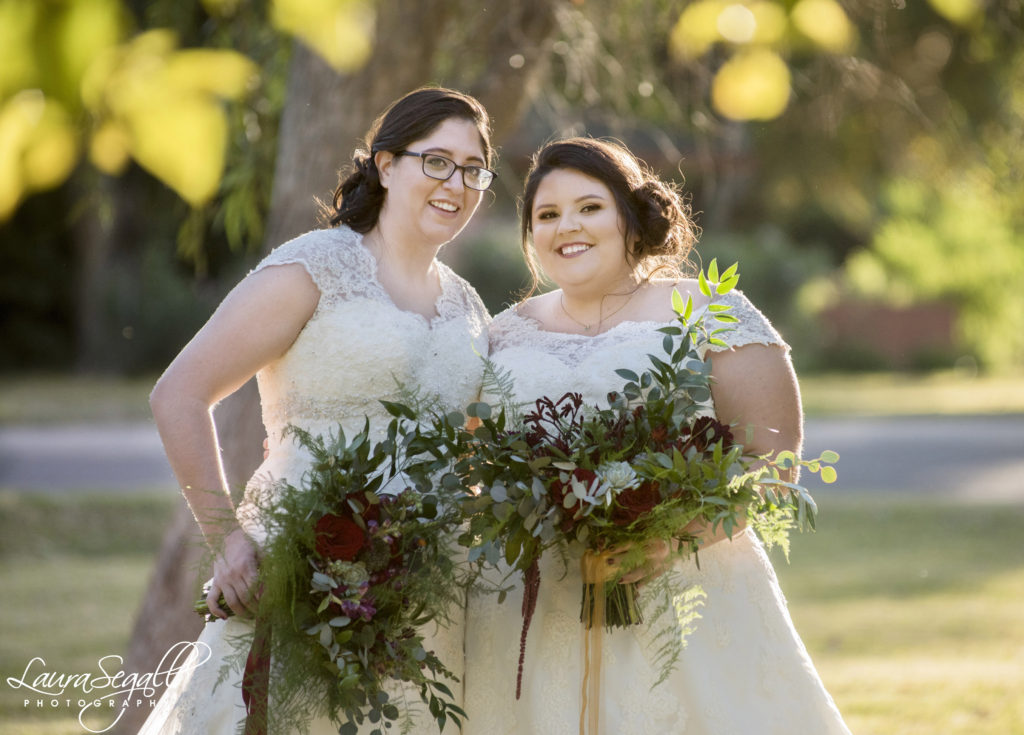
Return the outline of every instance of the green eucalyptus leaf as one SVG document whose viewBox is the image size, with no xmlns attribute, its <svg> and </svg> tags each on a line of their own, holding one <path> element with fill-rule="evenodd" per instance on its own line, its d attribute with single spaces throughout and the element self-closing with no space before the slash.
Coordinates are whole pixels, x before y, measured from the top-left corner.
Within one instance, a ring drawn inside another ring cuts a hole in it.
<svg viewBox="0 0 1024 735">
<path fill-rule="evenodd" d="M 722 280 L 717 286 L 716 290 L 719 295 L 727 293 L 733 290 L 738 283 L 739 280 L 738 275 L 730 278 Z"/>
<path fill-rule="evenodd" d="M 711 290 L 703 271 L 698 274 L 698 286 L 701 293 L 706 296 L 711 297 Z M 689 317 L 687 315 L 687 320 Z"/>
<path fill-rule="evenodd" d="M 714 283 L 720 282 L 720 279 L 717 262 L 717 258 L 713 258 L 709 264 L 707 270 L 707 280 Z"/>
<path fill-rule="evenodd" d="M 676 314 L 682 314 L 686 308 L 681 294 L 677 288 L 673 288 L 671 298 L 672 308 Z"/>
</svg>

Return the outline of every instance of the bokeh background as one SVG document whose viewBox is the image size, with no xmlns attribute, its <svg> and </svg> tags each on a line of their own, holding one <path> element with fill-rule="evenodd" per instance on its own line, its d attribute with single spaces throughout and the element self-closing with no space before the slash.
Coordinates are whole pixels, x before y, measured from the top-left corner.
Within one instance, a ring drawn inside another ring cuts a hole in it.
<svg viewBox="0 0 1024 735">
<path fill-rule="evenodd" d="M 526 282 L 518 244 L 517 199 L 531 152 L 554 136 L 585 134 L 620 138 L 661 175 L 685 187 L 702 232 L 698 259 L 740 264 L 741 288 L 773 320 L 792 347 L 808 414 L 807 447 L 840 452 L 838 486 L 814 488 L 822 506 L 819 532 L 794 539 L 792 559 L 776 561 L 798 627 L 855 734 L 1024 734 L 1024 636 L 1018 624 L 1024 592 L 1024 369 L 1024 3 L 1020 0 L 309 0 L 0 0 L 0 590 L 0 733 L 78 733 L 106 728 L 122 708 L 80 715 L 73 686 L 58 698 L 29 693 L 16 682 L 34 656 L 46 659 L 33 672 L 96 673 L 102 656 L 124 656 L 123 668 L 147 673 L 172 642 L 193 638 L 200 621 L 189 612 L 203 560 L 191 522 L 161 453 L 145 401 L 150 385 L 231 288 L 272 247 L 318 225 L 317 198 L 327 199 L 373 117 L 390 101 L 422 83 L 454 86 L 478 96 L 491 112 L 500 153 L 498 182 L 470 226 L 441 256 L 475 285 L 493 313 L 514 300 Z M 259 412 L 250 386 L 216 409 L 225 457 L 236 488 L 260 456 Z M 147 707 L 125 707 L 117 731 L 130 732 Z"/>
</svg>

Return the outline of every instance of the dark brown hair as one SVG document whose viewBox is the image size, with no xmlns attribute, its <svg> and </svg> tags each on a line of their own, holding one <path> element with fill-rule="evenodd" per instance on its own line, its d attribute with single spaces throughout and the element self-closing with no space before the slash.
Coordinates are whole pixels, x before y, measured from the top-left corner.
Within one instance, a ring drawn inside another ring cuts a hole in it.
<svg viewBox="0 0 1024 735">
<path fill-rule="evenodd" d="M 324 217 L 332 227 L 346 225 L 361 233 L 369 232 L 377 223 L 386 193 L 380 182 L 374 154 L 383 151 L 395 153 L 406 149 L 409 144 L 428 136 L 440 125 L 450 118 L 465 119 L 476 126 L 484 152 L 486 165 L 490 167 L 493 152 L 490 140 L 490 122 L 486 110 L 475 98 L 452 89 L 433 87 L 423 87 L 409 93 L 391 104 L 374 122 L 364 139 L 365 149 L 356 150 L 353 156 L 353 170 L 342 181 L 334 193 L 332 205 L 324 207 Z"/>
<path fill-rule="evenodd" d="M 532 235 L 532 209 L 537 190 L 542 180 L 554 170 L 571 169 L 598 180 L 610 189 L 625 226 L 627 258 L 642 278 L 648 279 L 657 271 L 669 271 L 671 275 L 680 276 L 689 265 L 687 258 L 697 239 L 698 229 L 691 219 L 689 205 L 675 185 L 662 180 L 620 143 L 599 139 L 578 137 L 548 143 L 533 155 L 527 176 L 521 208 L 521 246 L 533 280 L 530 293 L 537 289 L 541 273 L 530 243 Z"/>
</svg>

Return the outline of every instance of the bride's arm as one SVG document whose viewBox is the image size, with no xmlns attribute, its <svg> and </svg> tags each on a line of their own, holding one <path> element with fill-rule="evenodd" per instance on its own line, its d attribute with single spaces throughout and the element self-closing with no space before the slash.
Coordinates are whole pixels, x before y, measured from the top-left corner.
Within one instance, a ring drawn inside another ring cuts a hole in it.
<svg viewBox="0 0 1024 735">
<path fill-rule="evenodd" d="M 718 420 L 733 427 L 737 441 L 744 444 L 747 453 L 757 455 L 789 450 L 799 454 L 802 444 L 802 411 L 797 379 L 784 347 L 772 345 L 749 344 L 740 347 L 712 354 L 712 394 Z M 622 582 L 634 582 L 652 579 L 664 571 L 671 562 L 671 552 L 668 542 L 652 541 L 647 546 L 647 561 L 642 567 L 622 577 Z M 699 537 L 702 549 L 731 537 L 720 526 L 713 530 L 705 521 L 696 521 L 686 526 L 687 533 Z M 796 471 L 792 471 L 782 479 L 796 481 Z"/>
<path fill-rule="evenodd" d="M 711 360 L 713 381 L 712 394 L 718 420 L 732 427 L 736 440 L 744 445 L 746 454 L 760 455 L 788 450 L 800 455 L 803 438 L 802 409 L 797 379 L 786 350 L 778 345 L 750 344 L 713 354 Z M 689 530 L 698 532 L 705 546 L 729 538 L 721 528 L 713 531 L 699 524 Z M 798 478 L 798 469 L 783 471 L 783 479 L 795 482 Z"/>
<path fill-rule="evenodd" d="M 213 588 L 208 599 L 212 613 L 224 616 L 216 602 L 221 592 L 230 608 L 241 613 L 248 611 L 249 589 L 256 577 L 256 553 L 251 541 L 238 525 L 224 477 L 211 409 L 215 404 L 238 389 L 263 366 L 285 353 L 315 310 L 320 291 L 300 264 L 267 267 L 248 276 L 229 294 L 210 319 L 178 355 L 157 382 L 150 396 L 151 408 L 172 469 L 206 540 L 215 553 Z"/>
</svg>

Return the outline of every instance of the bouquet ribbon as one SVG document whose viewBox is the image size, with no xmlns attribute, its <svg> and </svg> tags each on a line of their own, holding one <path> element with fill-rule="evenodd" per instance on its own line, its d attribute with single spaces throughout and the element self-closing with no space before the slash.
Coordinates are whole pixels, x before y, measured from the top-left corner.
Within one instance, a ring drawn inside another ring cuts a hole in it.
<svg viewBox="0 0 1024 735">
<path fill-rule="evenodd" d="M 244 735 L 267 735 L 268 700 L 270 660 L 271 629 L 268 619 L 257 617 L 252 645 L 246 661 L 242 683 L 242 696 L 247 712 L 245 723 Z"/>
<path fill-rule="evenodd" d="M 605 584 L 612 575 L 608 560 L 611 555 L 607 552 L 596 552 L 588 550 L 583 553 L 581 560 L 581 572 L 583 583 L 583 611 L 592 610 L 589 625 L 584 622 L 584 637 L 581 691 L 581 708 L 579 724 L 579 735 L 586 735 L 588 728 L 591 735 L 598 735 L 601 698 L 601 668 L 603 649 L 603 632 L 605 625 L 605 607 L 606 601 Z"/>
</svg>

